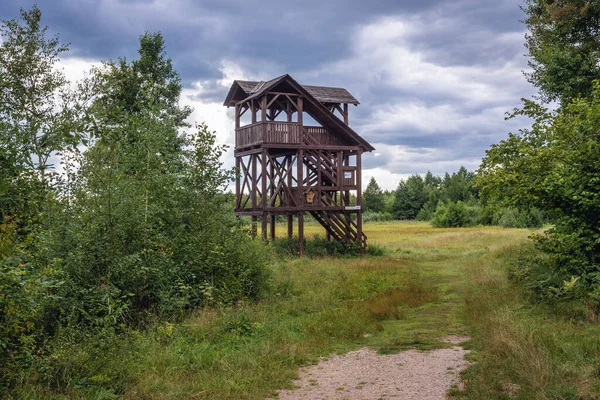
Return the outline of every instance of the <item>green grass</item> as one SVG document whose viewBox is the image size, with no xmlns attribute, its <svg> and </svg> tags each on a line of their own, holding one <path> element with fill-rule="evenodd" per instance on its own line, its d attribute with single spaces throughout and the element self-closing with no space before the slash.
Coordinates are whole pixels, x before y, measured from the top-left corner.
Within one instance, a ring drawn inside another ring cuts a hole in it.
<svg viewBox="0 0 600 400">
<path fill-rule="evenodd" d="M 365 224 L 369 241 L 387 249 L 384 256 L 347 259 L 325 258 L 282 259 L 272 262 L 273 276 L 268 294 L 258 303 L 240 303 L 235 307 L 199 310 L 183 322 L 172 325 L 163 323 L 145 332 L 134 332 L 116 339 L 104 356 L 87 348 L 65 347 L 56 362 L 68 365 L 61 390 L 43 387 L 35 377 L 26 378 L 16 397 L 39 398 L 94 398 L 157 399 L 186 398 L 209 399 L 263 399 L 274 394 L 278 388 L 291 388 L 299 366 L 316 362 L 321 357 L 369 345 L 387 354 L 411 348 L 424 350 L 446 346 L 440 339 L 449 334 L 471 335 L 471 357 L 478 363 L 464 372 L 465 390 L 453 389 L 454 397 L 468 399 L 502 399 L 511 397 L 536 399 L 567 398 L 592 398 L 597 391 L 600 329 L 593 323 L 571 321 L 541 306 L 534 306 L 507 280 L 506 261 L 517 244 L 527 241 L 530 231 L 492 227 L 433 229 L 427 223 L 400 222 Z M 308 223 L 307 236 L 323 233 L 319 225 Z"/>
</svg>

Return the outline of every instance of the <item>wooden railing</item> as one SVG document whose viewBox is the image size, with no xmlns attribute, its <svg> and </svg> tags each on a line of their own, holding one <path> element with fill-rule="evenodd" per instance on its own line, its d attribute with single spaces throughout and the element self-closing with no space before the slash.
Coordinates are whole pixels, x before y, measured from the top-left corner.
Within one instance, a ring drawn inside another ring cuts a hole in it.
<svg viewBox="0 0 600 400">
<path fill-rule="evenodd" d="M 264 137 L 264 143 L 274 143 L 297 144 L 301 143 L 301 138 L 302 126 L 297 123 L 271 122 L 267 122 Z"/>
<path fill-rule="evenodd" d="M 322 127 L 312 126 L 305 126 L 304 128 L 307 134 L 311 136 L 312 140 L 307 141 L 309 142 L 313 142 L 324 145 L 338 145 L 343 144 L 337 138 L 328 132 L 326 128 Z"/>
<path fill-rule="evenodd" d="M 302 137 L 302 126 L 297 123 L 279 122 L 268 122 L 264 123 L 257 123 L 241 127 L 236 130 L 236 148 L 241 148 L 249 146 L 258 145 L 264 143 L 300 144 Z"/>
<path fill-rule="evenodd" d="M 236 129 L 236 137 L 235 148 L 241 148 L 249 146 L 261 144 L 263 140 L 263 134 L 264 127 L 262 123 L 256 123 Z"/>
</svg>

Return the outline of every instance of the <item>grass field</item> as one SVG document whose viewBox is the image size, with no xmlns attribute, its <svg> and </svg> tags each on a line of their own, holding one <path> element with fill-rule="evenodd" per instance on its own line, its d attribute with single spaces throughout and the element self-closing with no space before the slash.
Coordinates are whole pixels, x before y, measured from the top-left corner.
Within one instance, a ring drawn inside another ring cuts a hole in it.
<svg viewBox="0 0 600 400">
<path fill-rule="evenodd" d="M 383 354 L 412 348 L 424 350 L 447 345 L 439 340 L 447 334 L 465 334 L 474 338 L 468 343 L 475 364 L 464 373 L 466 388 L 452 390 L 453 397 L 468 399 L 565 399 L 594 398 L 598 392 L 600 332 L 596 324 L 584 319 L 568 318 L 540 305 L 532 305 L 507 278 L 507 265 L 527 240 L 532 231 L 491 227 L 436 229 L 425 223 L 391 222 L 365 224 L 365 230 L 370 242 L 386 248 L 384 256 L 347 259 L 324 258 L 282 259 L 274 261 L 271 288 L 261 301 L 224 308 L 198 311 L 182 323 L 161 325 L 144 333 L 133 333 L 115 343 L 109 355 L 96 361 L 74 351 L 65 374 L 70 374 L 70 382 L 59 397 L 70 398 L 125 398 L 263 399 L 274 394 L 277 389 L 291 386 L 298 367 L 316 361 L 319 357 L 371 345 Z M 32 398 L 46 398 L 53 394 L 46 390 L 25 386 L 20 394 Z M 324 234 L 317 224 L 307 224 L 307 235 Z"/>
</svg>

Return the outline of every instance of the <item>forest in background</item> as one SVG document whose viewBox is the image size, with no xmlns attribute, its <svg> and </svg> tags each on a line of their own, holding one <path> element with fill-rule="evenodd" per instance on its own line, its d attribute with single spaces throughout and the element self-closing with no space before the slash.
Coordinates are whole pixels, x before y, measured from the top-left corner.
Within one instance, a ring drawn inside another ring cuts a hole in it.
<svg viewBox="0 0 600 400">
<path fill-rule="evenodd" d="M 495 225 L 510 228 L 540 228 L 546 220 L 540 210 L 533 206 L 520 208 L 503 204 L 499 201 L 490 201 L 480 196 L 479 189 L 476 185 L 476 174 L 461 167 L 458 171 L 451 174 L 446 173 L 444 177 L 434 176 L 430 171 L 423 176 L 416 174 L 400 182 L 396 190 L 390 191 L 382 191 L 375 178 L 371 178 L 363 194 L 364 221 L 416 220 L 421 221 L 430 221 L 434 227 L 463 227 L 481 225 Z"/>
</svg>

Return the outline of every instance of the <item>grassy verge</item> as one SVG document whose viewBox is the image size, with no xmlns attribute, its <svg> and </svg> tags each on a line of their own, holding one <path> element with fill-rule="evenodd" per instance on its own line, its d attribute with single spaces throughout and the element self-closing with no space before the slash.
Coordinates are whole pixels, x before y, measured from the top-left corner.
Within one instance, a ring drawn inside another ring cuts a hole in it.
<svg viewBox="0 0 600 400">
<path fill-rule="evenodd" d="M 447 334 L 468 334 L 474 337 L 470 344 L 477 364 L 465 372 L 466 388 L 453 394 L 460 398 L 478 399 L 518 397 L 527 398 L 569 398 L 575 387 L 584 398 L 595 394 L 594 377 L 597 371 L 598 330 L 593 325 L 553 316 L 541 306 L 531 306 L 506 279 L 506 261 L 515 245 L 526 240 L 530 231 L 489 227 L 450 229 L 435 229 L 424 223 L 391 222 L 366 224 L 365 229 L 370 241 L 387 249 L 384 256 L 341 259 L 327 257 L 308 259 L 291 258 L 274 261 L 270 292 L 260 302 L 239 304 L 235 307 L 197 311 L 182 323 L 173 324 L 161 323 L 150 330 L 117 337 L 99 351 L 97 339 L 80 348 L 66 346 L 55 362 L 64 364 L 64 388 L 46 388 L 34 377 L 25 379 L 16 397 L 37 398 L 140 398 L 263 399 L 274 394 L 278 388 L 290 388 L 299 366 L 314 362 L 320 357 L 364 346 L 373 346 L 384 354 L 409 348 L 426 349 L 447 345 L 439 340 Z M 307 224 L 309 234 L 324 234 L 317 224 Z"/>
<path fill-rule="evenodd" d="M 465 298 L 464 320 L 472 328 L 473 338 L 469 346 L 474 350 L 472 357 L 475 364 L 462 375 L 466 384 L 463 390 L 452 390 L 455 399 L 597 399 L 600 395 L 600 327 L 594 317 L 583 305 L 576 303 L 558 305 L 534 304 L 520 286 L 508 280 L 508 270 L 510 265 L 518 260 L 518 253 L 523 250 L 523 245 L 513 245 L 502 250 L 491 253 L 477 262 L 466 266 L 465 273 L 472 283 Z"/>
</svg>

